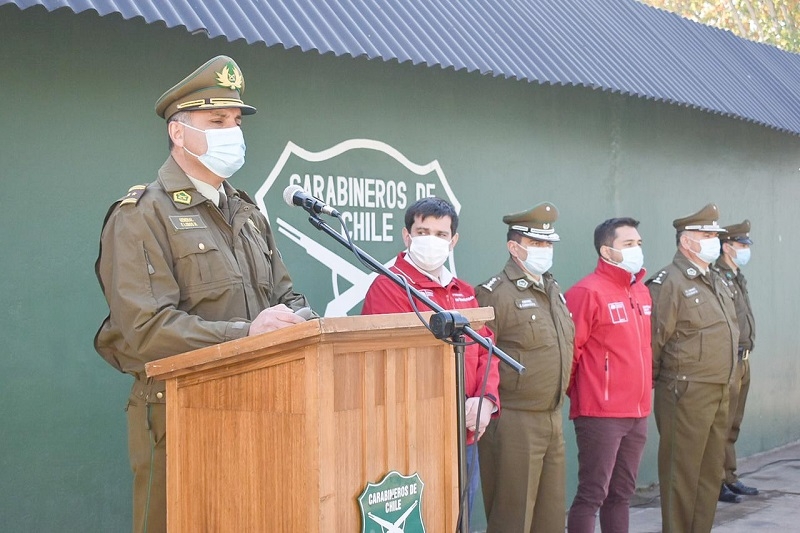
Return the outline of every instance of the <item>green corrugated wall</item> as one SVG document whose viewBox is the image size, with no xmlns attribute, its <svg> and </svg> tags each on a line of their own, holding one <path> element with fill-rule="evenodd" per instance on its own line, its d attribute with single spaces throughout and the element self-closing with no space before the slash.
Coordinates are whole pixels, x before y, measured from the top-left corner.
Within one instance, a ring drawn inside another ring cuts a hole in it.
<svg viewBox="0 0 800 533">
<path fill-rule="evenodd" d="M 7 5 L 0 7 L 0 99 L 0 220 L 2 235 L 0 398 L 0 529 L 26 531 L 125 531 L 131 526 L 124 407 L 130 380 L 109 368 L 92 349 L 93 334 L 107 311 L 93 272 L 101 224 L 108 205 L 135 184 L 150 182 L 167 154 L 165 127 L 152 108 L 160 93 L 207 59 L 222 52 L 235 58 L 247 76 L 246 100 L 259 108 L 259 114 L 246 118 L 247 164 L 232 182 L 255 194 L 289 141 L 316 152 L 355 137 L 382 141 L 420 165 L 437 159 L 462 207 L 456 260 L 459 276 L 476 284 L 499 270 L 505 260 L 503 215 L 549 199 L 561 210 L 553 271 L 565 290 L 593 267 L 592 230 L 607 217 L 625 215 L 640 218 L 647 268 L 652 272 L 669 262 L 675 249 L 671 221 L 714 200 L 721 208 L 723 225 L 749 218 L 753 223 L 753 259 L 746 269 L 758 323 L 757 347 L 752 360 L 753 386 L 738 451 L 744 457 L 800 438 L 797 410 L 789 406 L 800 404 L 797 312 L 798 219 L 800 139 L 758 126 L 681 107 L 580 88 L 544 86 L 446 70 L 355 59 L 215 40 L 133 20 L 35 8 L 25 11 Z M 330 298 L 330 275 L 281 235 L 278 243 L 298 285 L 320 307 Z M 655 454 L 657 434 L 653 425 L 638 484 L 656 482 Z M 576 453 L 571 422 L 566 424 L 569 497 L 576 485 Z M 300 228 L 305 222 L 301 212 L 285 209 L 279 213 Z M 270 190 L 267 203 L 275 202 L 283 187 Z M 375 171 L 351 165 L 352 176 Z M 400 248 L 399 240 L 381 250 Z"/>
</svg>

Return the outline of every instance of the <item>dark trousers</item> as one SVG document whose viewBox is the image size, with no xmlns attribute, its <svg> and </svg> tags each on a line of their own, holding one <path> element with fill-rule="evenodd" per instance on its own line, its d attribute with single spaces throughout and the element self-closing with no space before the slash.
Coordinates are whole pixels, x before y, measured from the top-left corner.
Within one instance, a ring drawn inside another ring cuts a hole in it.
<svg viewBox="0 0 800 533">
<path fill-rule="evenodd" d="M 568 533 L 590 533 L 594 531 L 596 516 L 599 509 L 602 533 L 628 533 L 630 499 L 634 492 L 639 465 L 645 447 L 647 435 L 647 418 L 614 418 L 578 417 L 574 419 L 579 467 L 577 492 L 569 511 L 568 520 Z"/>
<path fill-rule="evenodd" d="M 160 403 L 147 403 L 142 399 L 131 397 L 127 407 L 130 464 L 133 474 L 133 533 L 162 533 L 166 531 L 166 443 L 165 434 L 166 426 L 165 405 Z"/>
<path fill-rule="evenodd" d="M 724 450 L 727 433 L 729 390 L 728 384 L 715 384 L 672 380 L 656 382 L 654 412 L 660 436 L 658 454 L 658 465 L 663 533 L 710 533 L 713 524 L 722 477 L 724 458 Z"/>
<path fill-rule="evenodd" d="M 728 416 L 729 428 L 725 451 L 725 483 L 734 483 L 738 480 L 737 469 L 737 460 L 735 448 L 735 444 L 739 436 L 741 424 L 743 420 L 746 402 L 750 386 L 750 377 L 749 360 L 742 360 L 738 362 L 735 376 L 730 388 L 729 418 Z"/>
</svg>

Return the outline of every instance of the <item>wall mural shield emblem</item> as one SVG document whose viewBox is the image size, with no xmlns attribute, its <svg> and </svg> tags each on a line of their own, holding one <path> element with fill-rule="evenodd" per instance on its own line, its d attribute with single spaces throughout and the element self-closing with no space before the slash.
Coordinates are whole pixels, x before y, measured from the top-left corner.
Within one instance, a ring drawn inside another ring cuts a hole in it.
<svg viewBox="0 0 800 533">
<path fill-rule="evenodd" d="M 413 162 L 397 149 L 380 141 L 365 139 L 351 139 L 319 151 L 312 151 L 288 142 L 277 162 L 257 192 L 255 200 L 269 220 L 283 258 L 291 273 L 295 287 L 300 292 L 317 295 L 311 303 L 323 316 L 343 316 L 356 313 L 372 281 L 378 275 L 371 272 L 347 249 L 308 223 L 308 215 L 302 209 L 285 204 L 281 195 L 286 187 L 296 185 L 339 211 L 355 244 L 383 264 L 390 266 L 404 246 L 401 234 L 406 209 L 418 199 L 436 195 L 451 202 L 458 214 L 461 207 L 437 159 L 423 164 Z M 325 217 L 329 225 L 341 232 L 337 219 Z M 456 275 L 455 262 L 451 252 L 447 267 Z M 318 301 L 321 294 L 328 301 Z"/>
</svg>

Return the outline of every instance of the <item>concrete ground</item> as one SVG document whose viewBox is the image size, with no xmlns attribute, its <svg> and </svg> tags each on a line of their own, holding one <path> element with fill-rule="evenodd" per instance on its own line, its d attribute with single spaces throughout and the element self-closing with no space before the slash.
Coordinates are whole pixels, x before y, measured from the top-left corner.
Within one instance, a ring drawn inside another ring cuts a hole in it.
<svg viewBox="0 0 800 533">
<path fill-rule="evenodd" d="M 737 504 L 719 503 L 712 531 L 723 533 L 784 533 L 800 531 L 800 441 L 766 452 L 738 460 L 739 478 L 747 485 L 757 487 L 760 491 L 759 496 L 743 497 L 743 501 Z M 659 533 L 661 529 L 660 500 L 657 486 L 646 489 L 638 490 L 630 515 L 630 533 Z M 600 533 L 599 522 L 595 530 Z"/>
<path fill-rule="evenodd" d="M 757 487 L 760 491 L 759 496 L 743 497 L 743 502 L 736 504 L 718 503 L 713 532 L 726 533 L 781 533 L 800 532 L 800 440 L 779 448 L 738 460 L 738 472 L 741 480 L 747 485 Z M 660 499 L 657 485 L 643 489 L 638 489 L 633 501 L 630 516 L 630 533 L 661 533 Z M 472 532 L 482 532 L 486 526 L 480 515 L 471 525 Z M 596 532 L 600 533 L 599 519 L 596 526 Z"/>
</svg>

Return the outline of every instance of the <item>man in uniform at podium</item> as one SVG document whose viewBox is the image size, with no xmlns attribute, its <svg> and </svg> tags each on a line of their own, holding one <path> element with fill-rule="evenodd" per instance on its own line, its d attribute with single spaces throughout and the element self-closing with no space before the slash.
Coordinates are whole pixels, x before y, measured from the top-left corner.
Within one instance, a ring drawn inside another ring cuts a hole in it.
<svg viewBox="0 0 800 533">
<path fill-rule="evenodd" d="M 278 253 L 269 224 L 245 192 L 234 189 L 227 181 L 244 163 L 245 145 L 240 125 L 242 116 L 256 113 L 256 109 L 241 100 L 245 85 L 242 71 L 230 57 L 215 56 L 162 95 L 156 103 L 156 114 L 167 121 L 170 154 L 153 183 L 131 187 L 129 193 L 111 206 L 104 223 L 96 272 L 110 310 L 95 338 L 95 348 L 112 366 L 135 377 L 127 408 L 130 462 L 133 473 L 133 531 L 153 533 L 166 531 L 165 383 L 146 378 L 144 364 L 150 361 L 239 338 L 276 330 L 305 320 L 293 312 L 308 306 L 305 296 L 294 292 L 291 278 Z"/>
<path fill-rule="evenodd" d="M 408 282 L 410 286 L 426 294 L 435 303 L 448 310 L 478 308 L 473 286 L 455 277 L 444 265 L 458 240 L 458 216 L 451 204 L 441 198 L 429 197 L 418 200 L 406 210 L 402 236 L 407 251 L 400 252 L 390 270 Z M 497 357 L 488 362 L 488 351 L 473 342 L 465 348 L 465 379 L 467 440 L 468 508 L 472 509 L 473 498 L 479 484 L 479 472 L 477 448 L 475 444 L 484 432 L 492 416 L 497 414 L 499 404 L 497 387 L 499 379 Z M 414 310 L 405 290 L 383 274 L 374 280 L 367 293 L 362 310 L 363 315 L 410 312 Z M 493 340 L 493 333 L 484 326 L 477 332 Z M 430 311 L 428 307 L 417 300 L 415 304 L 420 311 Z M 487 372 L 487 362 L 489 366 L 485 390 L 483 380 Z"/>
</svg>

